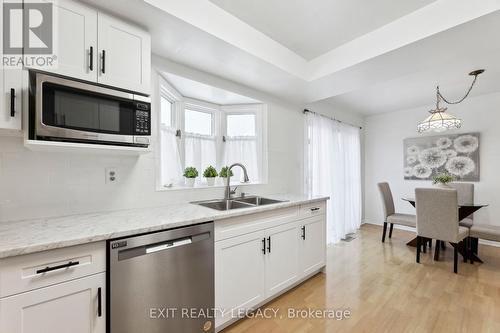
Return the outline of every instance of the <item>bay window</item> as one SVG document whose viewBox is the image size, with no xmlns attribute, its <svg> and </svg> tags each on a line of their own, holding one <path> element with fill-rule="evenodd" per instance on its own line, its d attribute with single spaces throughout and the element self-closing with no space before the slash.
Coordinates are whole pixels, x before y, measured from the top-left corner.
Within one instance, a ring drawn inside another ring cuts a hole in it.
<svg viewBox="0 0 500 333">
<path fill-rule="evenodd" d="M 223 166 L 227 166 L 237 162 L 242 163 L 247 169 L 250 180 L 253 184 L 266 182 L 267 169 L 265 144 L 266 124 L 265 119 L 266 109 L 264 104 L 244 104 L 220 105 L 188 98 L 182 96 L 161 77 L 160 81 L 159 116 L 160 148 L 158 188 L 184 188 L 184 180 L 181 172 L 187 167 L 195 167 L 199 173 L 195 183 L 197 188 L 206 186 L 202 173 L 210 165 L 220 171 Z M 234 168 L 231 184 L 240 184 L 243 176 L 239 168 Z M 216 184 L 222 186 L 223 182 L 219 179 Z"/>
</svg>

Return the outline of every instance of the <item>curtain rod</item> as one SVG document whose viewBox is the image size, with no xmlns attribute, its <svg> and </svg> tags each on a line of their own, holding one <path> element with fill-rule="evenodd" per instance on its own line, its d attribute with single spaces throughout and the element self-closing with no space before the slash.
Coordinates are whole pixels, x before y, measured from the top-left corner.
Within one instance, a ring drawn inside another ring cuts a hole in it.
<svg viewBox="0 0 500 333">
<path fill-rule="evenodd" d="M 303 112 L 304 114 L 309 113 L 315 114 L 326 118 L 330 119 L 339 123 L 345 124 L 350 126 L 359 128 L 361 131 L 362 127 L 357 125 L 356 125 L 346 122 L 339 120 L 333 117 L 328 116 L 312 111 L 308 109 L 304 109 Z"/>
</svg>

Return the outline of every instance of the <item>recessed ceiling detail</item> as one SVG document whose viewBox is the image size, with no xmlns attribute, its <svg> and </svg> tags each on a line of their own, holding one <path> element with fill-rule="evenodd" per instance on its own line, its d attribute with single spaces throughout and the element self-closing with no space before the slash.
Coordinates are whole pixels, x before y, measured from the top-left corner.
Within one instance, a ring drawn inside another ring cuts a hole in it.
<svg viewBox="0 0 500 333">
<path fill-rule="evenodd" d="M 305 0 L 210 0 L 218 6 L 291 50 L 307 60 L 315 58 L 343 44 L 378 28 L 431 3 L 436 0 L 407 0 L 403 1 L 385 0 L 317 0 L 313 1 Z"/>
</svg>

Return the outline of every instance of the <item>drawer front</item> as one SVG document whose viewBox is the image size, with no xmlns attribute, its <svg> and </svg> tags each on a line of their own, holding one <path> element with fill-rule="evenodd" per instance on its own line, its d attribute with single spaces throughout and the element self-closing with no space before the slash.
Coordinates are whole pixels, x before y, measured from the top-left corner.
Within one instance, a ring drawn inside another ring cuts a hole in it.
<svg viewBox="0 0 500 333">
<path fill-rule="evenodd" d="M 218 241 L 265 229 L 283 224 L 292 222 L 297 220 L 299 207 L 296 206 L 287 208 L 274 210 L 232 218 L 215 221 L 215 241 Z"/>
<path fill-rule="evenodd" d="M 106 251 L 105 242 L 98 242 L 88 244 L 41 252 L 31 254 L 12 257 L 0 260 L 0 297 L 4 297 L 55 284 L 85 276 L 106 271 Z"/>
<path fill-rule="evenodd" d="M 301 204 L 299 212 L 300 218 L 306 218 L 324 214 L 326 214 L 326 201 L 320 201 L 316 202 L 302 205 Z"/>
</svg>

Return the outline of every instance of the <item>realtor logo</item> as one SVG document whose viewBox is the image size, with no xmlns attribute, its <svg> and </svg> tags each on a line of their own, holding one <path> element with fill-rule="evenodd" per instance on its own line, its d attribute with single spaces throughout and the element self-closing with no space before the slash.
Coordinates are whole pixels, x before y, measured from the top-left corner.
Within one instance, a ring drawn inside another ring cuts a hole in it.
<svg viewBox="0 0 500 333">
<path fill-rule="evenodd" d="M 3 27 L 4 31 L 3 35 L 3 53 L 5 54 L 44 55 L 53 53 L 53 3 L 34 3 L 24 2 L 24 8 L 22 3 L 14 3 L 4 2 L 3 7 Z"/>
</svg>

